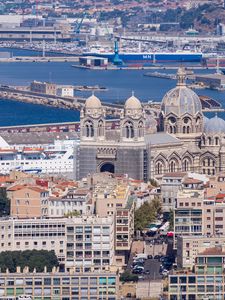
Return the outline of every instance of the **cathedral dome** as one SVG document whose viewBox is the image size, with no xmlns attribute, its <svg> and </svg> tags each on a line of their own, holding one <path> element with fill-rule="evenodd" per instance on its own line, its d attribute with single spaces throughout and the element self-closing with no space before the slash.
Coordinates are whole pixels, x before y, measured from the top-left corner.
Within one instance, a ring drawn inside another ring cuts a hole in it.
<svg viewBox="0 0 225 300">
<path fill-rule="evenodd" d="M 131 97 L 126 100 L 125 105 L 125 109 L 133 109 L 137 110 L 142 109 L 142 106 L 140 101 L 133 95 Z"/>
<path fill-rule="evenodd" d="M 207 134 L 218 133 L 225 133 L 225 121 L 221 118 L 219 118 L 216 114 L 216 116 L 210 119 L 206 120 L 204 128 L 204 132 Z"/>
<path fill-rule="evenodd" d="M 167 92 L 162 101 L 161 109 L 164 114 L 165 115 L 169 115 L 167 114 L 173 113 L 179 117 L 186 113 L 191 114 L 189 115 L 195 116 L 198 112 L 202 113 L 202 107 L 201 102 L 197 94 L 192 90 L 186 86 L 185 79 L 185 72 L 183 68 L 179 68 L 177 75 L 178 82 L 176 87 Z"/>
<path fill-rule="evenodd" d="M 101 102 L 95 95 L 91 95 L 90 97 L 86 99 L 85 106 L 87 110 L 89 108 L 94 109 L 98 109 L 102 107 Z"/>
</svg>

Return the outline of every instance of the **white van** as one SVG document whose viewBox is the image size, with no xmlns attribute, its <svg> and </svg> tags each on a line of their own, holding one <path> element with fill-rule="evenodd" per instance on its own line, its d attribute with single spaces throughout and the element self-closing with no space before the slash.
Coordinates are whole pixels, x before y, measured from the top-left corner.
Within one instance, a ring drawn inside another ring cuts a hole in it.
<svg viewBox="0 0 225 300">
<path fill-rule="evenodd" d="M 148 257 L 148 255 L 144 253 L 139 253 L 134 256 L 136 257 L 133 257 L 133 260 L 142 259 L 140 258 L 144 259 L 147 259 Z"/>
</svg>

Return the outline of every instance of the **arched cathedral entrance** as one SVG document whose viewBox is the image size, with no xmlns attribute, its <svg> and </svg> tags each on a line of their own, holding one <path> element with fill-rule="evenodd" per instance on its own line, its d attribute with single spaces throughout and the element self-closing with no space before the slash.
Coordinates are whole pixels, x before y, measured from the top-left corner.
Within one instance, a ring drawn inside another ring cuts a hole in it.
<svg viewBox="0 0 225 300">
<path fill-rule="evenodd" d="M 113 163 L 109 162 L 107 162 L 103 163 L 100 167 L 100 172 L 106 172 L 115 173 L 115 167 Z"/>
</svg>

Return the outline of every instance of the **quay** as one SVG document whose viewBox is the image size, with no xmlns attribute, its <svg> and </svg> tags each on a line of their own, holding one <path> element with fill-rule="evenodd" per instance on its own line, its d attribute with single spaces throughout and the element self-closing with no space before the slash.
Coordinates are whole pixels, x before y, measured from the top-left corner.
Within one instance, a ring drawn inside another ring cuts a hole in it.
<svg viewBox="0 0 225 300">
<path fill-rule="evenodd" d="M 15 63 L 16 62 L 39 62 L 37 63 L 44 62 L 77 62 L 79 61 L 79 57 L 77 56 L 60 56 L 56 57 L 52 56 L 13 56 L 15 57 L 5 58 L 0 58 L 0 62 L 10 63 L 11 62 Z"/>
<path fill-rule="evenodd" d="M 25 90 L 20 90 L 13 87 L 0 86 L 0 98 L 14 101 L 18 101 L 28 103 L 43 105 L 47 106 L 60 108 L 67 109 L 81 110 L 85 103 L 86 98 L 78 97 L 61 97 L 53 95 L 45 94 L 41 94 Z M 104 102 L 102 103 L 106 110 L 106 114 L 112 116 L 116 116 L 120 115 L 123 104 L 115 104 Z"/>
<path fill-rule="evenodd" d="M 38 132 L 75 132 L 73 131 L 78 132 L 80 131 L 80 121 L 76 121 L 78 122 L 70 122 L 56 123 L 36 124 L 23 125 L 9 126 L 0 126 L 0 132 L 17 133 Z M 119 126 L 119 119 L 109 119 L 111 120 L 106 120 L 106 127 L 109 129 L 115 128 L 115 126 Z"/>
<path fill-rule="evenodd" d="M 177 70 L 179 66 L 178 65 L 174 66 L 168 65 L 170 66 L 162 65 L 151 65 L 147 66 L 139 65 L 128 65 L 120 66 L 110 65 L 102 67 L 96 66 L 88 66 L 78 65 L 73 64 L 72 67 L 75 68 L 91 70 L 99 70 L 103 71 L 112 70 L 154 70 Z M 212 66 L 192 65 L 187 65 L 187 67 L 192 69 L 195 70 L 205 70 L 212 69 L 212 70 L 216 69 L 216 66 Z"/>
<path fill-rule="evenodd" d="M 85 104 L 87 98 L 75 97 L 61 97 L 53 95 L 45 94 L 41 94 L 25 90 L 17 89 L 14 87 L 4 86 L 0 86 L 0 98 L 3 99 L 22 102 L 42 105 L 66 109 L 72 109 L 80 111 Z M 199 96 L 202 104 L 202 108 L 204 112 L 224 112 L 225 109 L 220 106 L 222 105 L 215 100 L 205 96 Z M 106 111 L 106 115 L 113 117 L 119 117 L 124 106 L 124 104 L 113 103 L 101 102 Z M 161 103 L 152 101 L 153 102 L 143 103 L 143 107 L 146 112 L 154 117 L 158 117 L 159 115 Z M 72 129 L 77 130 L 76 126 Z M 39 125 L 34 125 L 35 128 Z M 66 131 L 69 127 L 66 127 Z M 57 129 L 62 130 L 57 127 Z"/>
</svg>

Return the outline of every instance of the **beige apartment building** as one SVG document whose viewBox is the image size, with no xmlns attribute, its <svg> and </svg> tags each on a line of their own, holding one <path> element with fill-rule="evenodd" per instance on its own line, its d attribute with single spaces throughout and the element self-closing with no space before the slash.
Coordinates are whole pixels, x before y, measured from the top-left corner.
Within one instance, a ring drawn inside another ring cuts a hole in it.
<svg viewBox="0 0 225 300">
<path fill-rule="evenodd" d="M 93 214 L 93 208 L 92 204 L 88 204 L 91 198 L 91 194 L 89 190 L 81 189 L 77 189 L 75 190 L 69 190 L 67 194 L 60 197 L 50 197 L 49 200 L 49 217 L 62 217 L 72 212 L 76 212 L 81 215 L 88 215 Z"/>
<path fill-rule="evenodd" d="M 37 186 L 15 185 L 7 189 L 7 194 L 10 200 L 11 210 L 10 214 L 12 217 L 23 218 L 38 218 L 48 216 L 48 205 L 49 192 L 43 188 Z"/>
<path fill-rule="evenodd" d="M 24 272 L 10 273 L 0 273 L 0 299 L 18 299 L 19 296 L 26 295 L 26 299 L 43 300 L 98 300 L 102 299 L 109 300 L 115 300 L 119 299 L 119 276 L 114 272 L 90 272 L 86 273 L 80 272 L 60 272 L 54 268 L 53 268 L 52 272 L 44 272 L 40 273 L 32 272 L 32 270 Z"/>
<path fill-rule="evenodd" d="M 97 215 L 102 217 L 111 216 L 114 218 L 115 224 L 115 241 L 116 265 L 122 266 L 126 263 L 133 238 L 134 232 L 134 203 L 130 196 L 130 186 L 123 182 L 118 183 L 113 180 L 109 180 L 108 182 L 98 182 L 95 186 L 93 193 L 93 197 L 95 205 Z"/>
<path fill-rule="evenodd" d="M 202 235 L 198 235 L 200 236 L 179 236 L 177 239 L 177 265 L 179 269 L 192 269 L 195 264 L 195 260 L 199 253 L 201 253 L 207 249 L 219 247 L 225 252 L 225 236 L 218 235 L 212 236 Z"/>
<path fill-rule="evenodd" d="M 96 209 L 96 214 L 102 217 L 107 216 L 114 215 L 116 211 L 118 208 L 122 208 L 126 206 L 130 193 L 130 189 L 128 185 L 123 184 L 111 183 L 110 182 L 107 184 L 103 183 L 99 183 L 95 186 L 94 193 L 93 193 Z"/>
<path fill-rule="evenodd" d="M 210 176 L 208 185 L 206 189 L 206 197 L 210 197 L 214 196 L 219 193 L 221 192 L 225 192 L 225 174 L 223 173 L 221 173 L 217 176 L 211 177 Z"/>
<path fill-rule="evenodd" d="M 65 266 L 67 270 L 77 268 L 87 272 L 93 268 L 95 270 L 105 270 L 113 267 L 115 251 L 114 240 L 115 236 L 114 229 L 114 217 L 108 217 L 84 216 L 84 217 L 40 219 L 35 218 L 31 219 L 1 219 L 0 222 L 0 252 L 6 251 L 42 250 L 54 250 L 57 257 L 61 265 Z"/>
<path fill-rule="evenodd" d="M 225 235 L 225 204 L 224 199 L 218 199 L 215 197 L 205 198 L 206 192 L 204 188 L 199 185 L 198 188 L 192 189 L 183 189 L 178 192 L 177 199 L 177 204 L 175 209 L 174 218 L 174 222 L 175 242 L 177 237 L 182 236 L 201 236 L 199 235 L 208 236 L 221 236 Z M 176 248 L 176 242 L 175 245 Z"/>
<path fill-rule="evenodd" d="M 178 205 L 175 211 L 175 236 L 182 235 L 209 235 L 207 236 L 216 235 L 225 235 L 225 203 L 219 203 L 215 200 L 199 198 L 190 198 L 189 202 L 187 197 L 187 199 L 180 199 L 179 197 L 177 201 Z"/>
</svg>

